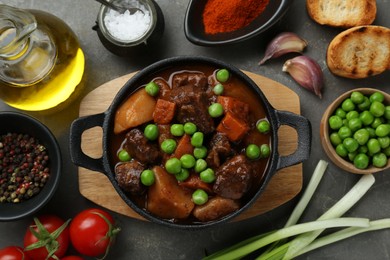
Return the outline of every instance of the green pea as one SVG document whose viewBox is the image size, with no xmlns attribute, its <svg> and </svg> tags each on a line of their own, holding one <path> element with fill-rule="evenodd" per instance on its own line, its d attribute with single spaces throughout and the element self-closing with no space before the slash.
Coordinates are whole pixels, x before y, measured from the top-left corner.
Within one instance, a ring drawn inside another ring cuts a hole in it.
<svg viewBox="0 0 390 260">
<path fill-rule="evenodd" d="M 369 163 L 369 157 L 365 154 L 360 153 L 356 155 L 353 162 L 355 167 L 359 169 L 366 169 L 368 167 Z"/>
<path fill-rule="evenodd" d="M 195 147 L 193 153 L 193 154 L 196 159 L 205 158 L 207 155 L 207 148 L 204 146 L 200 146 L 202 147 Z"/>
<path fill-rule="evenodd" d="M 168 154 L 172 154 L 175 150 L 177 145 L 175 140 L 173 139 L 165 139 L 161 144 L 161 150 L 166 153 Z"/>
<path fill-rule="evenodd" d="M 140 178 L 141 179 L 141 183 L 146 186 L 150 186 L 154 184 L 155 182 L 155 176 L 153 171 L 148 169 L 143 171 L 142 172 Z"/>
<path fill-rule="evenodd" d="M 219 116 L 223 115 L 224 111 L 223 110 L 223 106 L 219 103 L 215 103 L 211 104 L 208 108 L 209 115 L 214 118 L 221 117 Z"/>
<path fill-rule="evenodd" d="M 176 174 L 175 173 L 175 178 L 179 181 L 184 181 L 189 177 L 190 173 L 188 169 L 182 168 L 180 172 Z"/>
<path fill-rule="evenodd" d="M 158 137 L 159 133 L 158 128 L 156 124 L 149 124 L 145 127 L 144 132 L 144 134 L 146 138 L 152 141 L 156 140 Z"/>
<path fill-rule="evenodd" d="M 347 149 L 349 153 L 355 152 L 359 147 L 359 143 L 353 138 L 349 137 L 343 140 L 343 146 Z"/>
<path fill-rule="evenodd" d="M 268 120 L 264 119 L 259 120 L 256 124 L 256 127 L 259 132 L 265 134 L 269 133 L 271 129 L 271 126 Z"/>
<path fill-rule="evenodd" d="M 360 104 L 364 102 L 364 96 L 361 92 L 355 91 L 351 93 L 351 97 L 350 97 L 353 103 L 356 104 Z"/>
<path fill-rule="evenodd" d="M 337 146 L 338 144 L 342 143 L 342 141 L 340 137 L 337 132 L 333 132 L 330 136 L 330 140 L 333 146 Z"/>
<path fill-rule="evenodd" d="M 349 127 L 348 126 L 349 120 L 347 119 L 343 119 L 343 126 Z"/>
<path fill-rule="evenodd" d="M 348 155 L 348 151 L 343 144 L 338 144 L 340 145 L 337 145 L 335 150 L 338 155 L 342 157 L 346 157 Z"/>
<path fill-rule="evenodd" d="M 380 124 L 380 126 L 379 124 L 375 130 L 375 134 L 379 137 L 384 137 L 389 135 L 390 133 L 390 124 Z"/>
<path fill-rule="evenodd" d="M 131 159 L 131 157 L 129 153 L 124 149 L 123 149 L 118 153 L 118 157 L 120 161 L 125 162 L 130 161 Z"/>
<path fill-rule="evenodd" d="M 224 90 L 224 86 L 220 83 L 219 83 L 215 85 L 213 89 L 214 94 L 219 95 L 221 95 L 222 94 Z"/>
<path fill-rule="evenodd" d="M 346 119 L 350 120 L 354 118 L 358 118 L 359 116 L 359 112 L 358 112 L 355 110 L 351 111 L 346 114 Z"/>
<path fill-rule="evenodd" d="M 340 117 L 336 115 L 332 115 L 329 119 L 328 121 L 329 125 L 330 128 L 334 130 L 336 130 L 343 126 L 343 119 Z"/>
<path fill-rule="evenodd" d="M 373 139 L 369 139 L 367 143 L 367 146 L 369 154 L 373 154 L 371 155 L 378 153 L 381 149 L 379 142 L 377 139 L 371 138 Z"/>
<path fill-rule="evenodd" d="M 170 128 L 170 131 L 173 136 L 175 136 L 179 137 L 184 135 L 184 126 L 181 124 L 172 124 Z"/>
<path fill-rule="evenodd" d="M 194 134 L 197 130 L 197 128 L 195 124 L 191 122 L 188 122 L 184 124 L 183 129 L 186 134 L 190 135 Z"/>
<path fill-rule="evenodd" d="M 362 123 L 360 119 L 358 118 L 352 118 L 352 119 L 348 121 L 348 127 L 350 128 L 352 132 L 354 132 L 362 128 Z"/>
<path fill-rule="evenodd" d="M 216 75 L 216 79 L 220 82 L 224 83 L 225 82 L 229 79 L 230 75 L 229 71 L 226 69 L 221 69 L 217 71 Z"/>
<path fill-rule="evenodd" d="M 167 172 L 173 174 L 177 174 L 181 172 L 182 168 L 181 161 L 179 159 L 175 158 L 171 158 L 167 160 L 165 164 L 165 168 Z"/>
<path fill-rule="evenodd" d="M 358 130 L 354 133 L 353 137 L 358 143 L 360 145 L 364 145 L 369 140 L 370 136 L 368 130 L 364 128 Z"/>
<path fill-rule="evenodd" d="M 346 117 L 346 115 L 347 113 L 341 108 L 337 108 L 334 114 L 338 116 L 343 119 L 347 118 Z"/>
<path fill-rule="evenodd" d="M 377 119 L 376 117 L 371 125 L 371 127 L 375 129 L 380 125 L 384 123 L 385 122 L 381 119 L 383 118 L 379 118 L 379 116 Z"/>
<path fill-rule="evenodd" d="M 191 168 L 195 166 L 195 159 L 193 155 L 189 154 L 185 154 L 183 155 L 182 155 L 180 159 L 182 166 L 182 167 L 187 169 Z"/>
<path fill-rule="evenodd" d="M 201 147 L 203 145 L 204 135 L 202 132 L 196 132 L 192 135 L 191 140 L 191 142 L 192 146 L 197 147 Z"/>
<path fill-rule="evenodd" d="M 358 153 L 362 153 L 367 154 L 368 153 L 368 149 L 366 145 L 363 145 L 359 147 L 358 152 Z"/>
<path fill-rule="evenodd" d="M 207 167 L 207 162 L 203 159 L 197 159 L 195 163 L 195 164 L 194 168 L 195 172 L 199 173 L 206 169 Z"/>
<path fill-rule="evenodd" d="M 352 163 L 358 153 L 356 150 L 355 152 L 349 153 L 348 154 L 348 158 Z"/>
<path fill-rule="evenodd" d="M 208 200 L 208 195 L 204 190 L 198 189 L 197 190 L 193 192 L 192 197 L 192 201 L 197 205 L 201 205 L 205 204 Z"/>
<path fill-rule="evenodd" d="M 145 87 L 145 91 L 151 96 L 156 96 L 159 92 L 159 87 L 155 82 L 152 82 L 148 83 Z"/>
<path fill-rule="evenodd" d="M 375 117 L 382 117 L 380 116 L 384 115 L 385 109 L 385 107 L 383 103 L 377 101 L 373 101 L 375 102 L 372 102 L 369 110 Z"/>
<path fill-rule="evenodd" d="M 207 183 L 211 183 L 215 181 L 216 177 L 213 169 L 209 168 L 207 168 L 207 169 L 201 172 L 200 173 L 200 178 L 203 182 Z"/>
<path fill-rule="evenodd" d="M 390 137 L 386 136 L 387 137 L 378 137 L 377 139 L 382 149 L 385 149 L 390 146 Z"/>
<path fill-rule="evenodd" d="M 342 109 L 347 112 L 351 111 L 355 109 L 355 105 L 350 98 L 347 98 L 342 102 L 341 107 Z"/>
<path fill-rule="evenodd" d="M 390 157 L 390 146 L 386 148 L 381 151 L 387 156 Z"/>
<path fill-rule="evenodd" d="M 259 158 L 260 156 L 260 150 L 259 146 L 258 146 L 255 144 L 249 144 L 246 148 L 245 150 L 246 154 L 246 155 L 248 158 L 253 160 Z"/>
<path fill-rule="evenodd" d="M 373 166 L 380 168 L 382 168 L 387 165 L 388 159 L 385 153 L 378 153 L 373 156 L 372 161 Z"/>
<path fill-rule="evenodd" d="M 368 110 L 371 104 L 371 103 L 368 97 L 364 96 L 364 101 L 358 105 L 358 107 L 361 111 Z"/>
<path fill-rule="evenodd" d="M 390 120 L 390 106 L 386 106 L 385 108 L 384 117 L 388 120 Z"/>
<path fill-rule="evenodd" d="M 375 138 L 376 137 L 375 130 L 374 128 L 370 127 L 368 127 L 364 128 L 368 131 L 370 138 Z"/>
<path fill-rule="evenodd" d="M 373 123 L 374 119 L 374 116 L 367 110 L 366 110 L 362 112 L 361 113 L 359 116 L 360 119 L 365 126 L 367 126 Z"/>
<path fill-rule="evenodd" d="M 261 158 L 267 158 L 269 157 L 271 153 L 271 149 L 269 145 L 267 144 L 262 144 L 260 147 Z"/>
<path fill-rule="evenodd" d="M 338 133 L 340 137 L 342 140 L 348 137 L 351 137 L 352 136 L 352 132 L 351 129 L 346 126 L 342 126 L 339 130 Z"/>
<path fill-rule="evenodd" d="M 371 102 L 377 101 L 381 103 L 383 103 L 384 99 L 385 98 L 383 94 L 379 92 L 373 92 L 375 93 L 371 94 L 369 98 Z"/>
</svg>

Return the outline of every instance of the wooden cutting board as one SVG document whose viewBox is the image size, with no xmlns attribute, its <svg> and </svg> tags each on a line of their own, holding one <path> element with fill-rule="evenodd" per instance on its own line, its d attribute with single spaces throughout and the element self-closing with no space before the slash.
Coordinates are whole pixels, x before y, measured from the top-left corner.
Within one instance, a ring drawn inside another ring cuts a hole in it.
<svg viewBox="0 0 390 260">
<path fill-rule="evenodd" d="M 302 163 L 294 166 L 288 167 L 277 172 L 259 198 L 252 206 L 233 220 L 243 220 L 264 213 L 277 207 L 285 203 L 295 197 L 300 191 L 302 187 Z M 118 213 L 137 219 L 144 219 L 130 208 L 120 197 L 116 192 L 109 180 L 104 174 L 79 167 L 78 175 L 80 192 L 84 197 L 101 206 Z M 279 110 L 285 110 L 300 114 L 300 104 L 298 95 L 288 88 L 283 85 L 268 78 L 249 72 L 243 71 L 256 82 L 272 105 Z M 96 114 L 103 112 L 108 108 L 119 89 L 136 73 L 131 73 L 103 84 L 88 94 L 81 102 L 79 114 L 81 116 Z M 82 149 L 84 153 L 93 158 L 100 158 L 102 155 L 102 129 L 99 127 L 94 127 L 84 132 L 82 136 Z M 287 126 L 283 126 L 278 130 L 279 142 L 279 153 L 282 155 L 288 155 L 295 151 L 297 144 L 297 135 L 295 130 Z"/>
</svg>

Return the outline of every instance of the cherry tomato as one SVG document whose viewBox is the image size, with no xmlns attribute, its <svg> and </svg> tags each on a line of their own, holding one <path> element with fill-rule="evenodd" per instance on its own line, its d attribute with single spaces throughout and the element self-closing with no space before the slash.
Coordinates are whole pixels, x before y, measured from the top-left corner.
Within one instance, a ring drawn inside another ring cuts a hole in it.
<svg viewBox="0 0 390 260">
<path fill-rule="evenodd" d="M 24 245 L 26 253 L 30 258 L 34 260 L 38 260 L 47 259 L 47 257 L 51 257 L 48 259 L 55 259 L 50 256 L 57 256 L 55 257 L 60 258 L 65 255 L 69 245 L 69 229 L 68 225 L 69 221 L 65 222 L 60 218 L 56 216 L 52 215 L 45 215 L 38 218 L 34 218 L 34 222 L 29 228 L 26 232 L 24 239 Z M 46 241 L 43 245 L 39 244 Z"/>
<path fill-rule="evenodd" d="M 83 211 L 76 215 L 70 224 L 70 239 L 73 246 L 80 254 L 93 257 L 104 255 L 106 256 L 110 247 L 111 246 L 116 235 L 121 229 L 114 227 L 114 220 L 110 214 L 104 210 L 91 208 Z"/>
<path fill-rule="evenodd" d="M 21 247 L 17 246 L 10 246 L 0 249 L 0 260 L 28 260 L 30 259 L 25 253 Z"/>
<path fill-rule="evenodd" d="M 73 256 L 66 256 L 60 259 L 63 260 L 83 260 L 85 259 L 79 256 L 75 256 L 71 255 Z"/>
</svg>

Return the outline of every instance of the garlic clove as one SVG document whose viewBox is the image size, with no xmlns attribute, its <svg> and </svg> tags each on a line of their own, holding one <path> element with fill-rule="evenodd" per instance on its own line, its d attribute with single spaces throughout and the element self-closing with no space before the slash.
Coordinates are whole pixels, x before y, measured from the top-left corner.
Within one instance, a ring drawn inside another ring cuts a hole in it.
<svg viewBox="0 0 390 260">
<path fill-rule="evenodd" d="M 322 93 L 321 93 L 323 85 L 324 78 L 322 70 L 318 63 L 310 57 L 301 55 L 286 61 L 283 66 L 282 70 L 289 73 L 293 78 L 297 82 L 303 87 L 307 89 L 312 92 L 320 98 L 322 98 Z"/>
<path fill-rule="evenodd" d="M 296 52 L 301 53 L 307 45 L 307 42 L 294 33 L 290 32 L 284 32 L 279 34 L 268 44 L 266 48 L 265 55 L 261 61 L 257 64 L 261 65 L 266 61 L 272 58 L 276 58 L 281 56 L 287 53 Z"/>
</svg>

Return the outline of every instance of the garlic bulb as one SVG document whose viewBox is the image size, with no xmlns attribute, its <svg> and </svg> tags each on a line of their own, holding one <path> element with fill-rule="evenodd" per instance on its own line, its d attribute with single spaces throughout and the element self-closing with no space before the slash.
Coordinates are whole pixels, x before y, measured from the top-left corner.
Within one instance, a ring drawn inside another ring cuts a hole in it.
<svg viewBox="0 0 390 260">
<path fill-rule="evenodd" d="M 294 33 L 290 32 L 283 32 L 276 36 L 268 45 L 265 52 L 265 56 L 263 58 L 258 64 L 261 65 L 266 61 L 272 58 L 274 58 L 278 57 L 287 53 L 296 52 L 301 53 L 307 45 L 307 42 L 298 36 Z"/>
<path fill-rule="evenodd" d="M 321 68 L 318 63 L 311 58 L 306 56 L 301 55 L 286 61 L 283 66 L 283 71 L 289 73 L 293 78 L 297 82 L 303 87 L 307 89 L 312 92 L 320 98 L 322 98 L 322 92 L 321 94 L 324 79 L 323 74 Z"/>
</svg>

